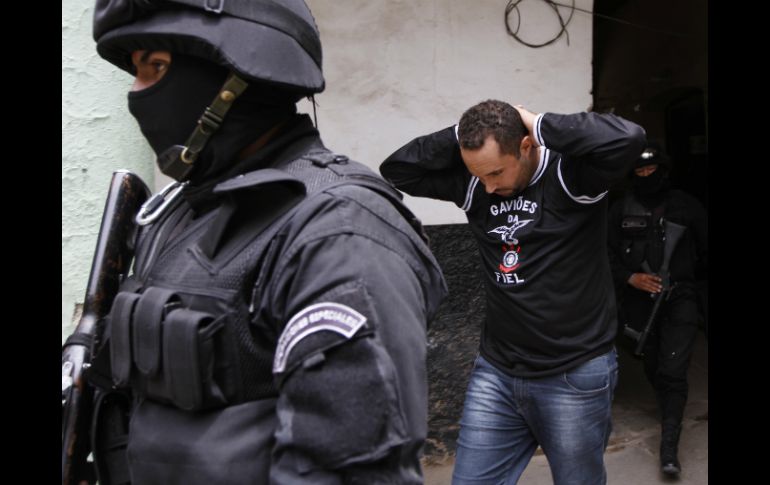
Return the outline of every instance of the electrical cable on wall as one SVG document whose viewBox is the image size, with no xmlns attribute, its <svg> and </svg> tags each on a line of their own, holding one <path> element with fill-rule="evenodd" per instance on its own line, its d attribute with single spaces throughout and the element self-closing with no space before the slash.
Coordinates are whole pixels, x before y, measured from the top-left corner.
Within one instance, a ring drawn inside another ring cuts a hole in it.
<svg viewBox="0 0 770 485">
<path fill-rule="evenodd" d="M 561 27 L 560 31 L 551 39 L 545 42 L 538 44 L 531 43 L 523 40 L 517 35 L 521 24 L 521 14 L 518 5 L 524 0 L 510 0 L 506 6 L 504 18 L 507 32 L 519 42 L 529 47 L 536 48 L 542 47 L 550 44 L 556 41 L 563 33 L 566 37 L 569 46 L 569 34 L 566 28 L 573 16 L 575 8 L 574 2 L 576 1 L 572 0 L 569 16 L 565 21 L 561 13 L 558 9 L 558 6 L 566 6 L 554 2 L 550 0 L 541 0 L 554 10 L 559 20 Z M 511 29 L 509 22 L 509 15 L 515 9 L 517 16 L 517 23 L 515 29 Z"/>
<path fill-rule="evenodd" d="M 575 10 L 590 14 L 597 17 L 643 29 L 673 36 L 686 38 L 691 36 L 684 34 L 633 23 L 628 21 L 580 8 L 575 6 L 575 0 L 572 0 L 571 5 L 562 4 L 551 0 L 541 0 L 552 8 L 558 17 L 561 29 L 554 37 L 547 41 L 539 44 L 531 43 L 523 40 L 517 35 L 521 25 L 521 15 L 518 5 L 524 0 L 509 0 L 506 6 L 504 19 L 507 32 L 519 42 L 529 47 L 536 48 L 542 47 L 551 44 L 564 34 L 567 40 L 567 45 L 569 45 L 569 34 L 566 28 L 573 16 Z M 515 29 L 512 29 L 509 22 L 510 13 L 515 10 L 518 18 Z M 565 7 L 570 9 L 569 17 L 565 20 L 557 7 Z"/>
</svg>

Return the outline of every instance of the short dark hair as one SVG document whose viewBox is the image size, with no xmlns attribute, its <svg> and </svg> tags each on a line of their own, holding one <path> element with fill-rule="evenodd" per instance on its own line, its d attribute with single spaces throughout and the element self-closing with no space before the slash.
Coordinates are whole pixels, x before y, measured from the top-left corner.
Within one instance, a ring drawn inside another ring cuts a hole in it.
<svg viewBox="0 0 770 485">
<path fill-rule="evenodd" d="M 494 139 L 499 145 L 502 154 L 512 154 L 517 157 L 521 154 L 519 148 L 522 140 L 528 133 L 519 113 L 515 108 L 506 102 L 495 100 L 486 100 L 468 109 L 462 116 L 459 123 L 458 134 L 460 146 L 465 149 L 475 150 L 481 148 L 488 136 L 492 135 Z"/>
</svg>

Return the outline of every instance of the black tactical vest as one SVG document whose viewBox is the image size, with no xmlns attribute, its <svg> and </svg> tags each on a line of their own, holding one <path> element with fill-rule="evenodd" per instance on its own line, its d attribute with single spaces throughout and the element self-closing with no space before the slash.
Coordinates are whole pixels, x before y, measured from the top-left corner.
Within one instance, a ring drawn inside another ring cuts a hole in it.
<svg viewBox="0 0 770 485">
<path fill-rule="evenodd" d="M 197 412 L 186 416 L 207 416 L 199 419 L 217 420 L 217 413 L 240 413 L 249 402 L 260 402 L 251 422 L 269 423 L 259 427 L 269 428 L 276 391 L 272 370 L 274 351 L 284 322 L 266 322 L 253 314 L 265 273 L 275 259 L 277 247 L 287 242 L 275 237 L 301 207 L 314 203 L 314 196 L 341 184 L 363 185 L 389 199 L 424 239 L 420 223 L 401 202 L 399 193 L 364 166 L 316 146 L 300 158 L 232 178 L 214 187 L 224 201 L 219 207 L 193 220 L 189 205 L 180 198 L 158 220 L 143 229 L 138 238 L 133 275 L 122 284 L 109 316 L 106 342 L 97 358 L 117 388 L 130 388 L 135 402 L 149 402 L 135 409 L 143 417 L 133 422 L 163 422 L 177 419 L 172 408 Z M 124 436 L 122 448 L 100 449 L 99 442 L 114 443 L 116 439 L 107 428 L 122 428 L 114 423 L 101 423 L 94 432 L 94 452 L 102 483 L 117 483 L 122 480 L 108 478 L 127 476 Z M 263 429 L 260 441 L 249 444 L 260 453 L 252 466 L 261 470 L 269 463 L 269 447 L 263 444 L 269 440 L 273 429 Z M 145 468 L 139 472 L 157 478 L 169 470 Z M 229 473 L 236 477 L 242 472 L 230 466 Z M 228 473 L 226 465 L 214 473 Z M 124 402 L 122 412 L 130 412 Z M 259 482 L 260 473 L 252 477 Z"/>
<path fill-rule="evenodd" d="M 646 261 L 652 271 L 656 271 L 660 268 L 663 254 L 664 234 L 662 219 L 665 209 L 665 201 L 651 209 L 646 207 L 637 201 L 631 192 L 625 195 L 621 223 L 622 234 L 621 251 L 623 262 L 629 268 L 641 269 L 642 263 Z"/>
<path fill-rule="evenodd" d="M 268 322 L 251 323 L 253 303 L 259 299 L 260 277 L 269 263 L 271 241 L 279 229 L 291 219 L 294 210 L 301 204 L 313 204 L 313 196 L 331 187 L 343 184 L 364 185 L 386 196 L 416 224 L 420 224 L 401 203 L 396 192 L 363 165 L 321 149 L 317 149 L 280 167 L 254 171 L 223 182 L 213 190 L 226 200 L 216 209 L 190 222 L 191 210 L 182 199 L 139 236 L 133 276 L 122 287 L 110 314 L 112 379 L 117 385 L 131 385 L 139 395 L 187 410 L 216 408 L 277 395 L 272 378 L 273 353 L 280 331 Z"/>
</svg>

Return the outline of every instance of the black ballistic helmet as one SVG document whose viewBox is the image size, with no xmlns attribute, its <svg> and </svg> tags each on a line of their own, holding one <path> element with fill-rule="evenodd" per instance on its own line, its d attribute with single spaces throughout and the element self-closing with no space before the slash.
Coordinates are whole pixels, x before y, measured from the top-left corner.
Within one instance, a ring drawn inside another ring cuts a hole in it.
<svg viewBox="0 0 770 485">
<path fill-rule="evenodd" d="M 164 50 L 203 58 L 232 70 L 251 84 L 257 83 L 277 88 L 297 99 L 323 91 L 325 85 L 322 72 L 322 53 L 319 33 L 309 9 L 303 0 L 97 0 L 94 14 L 93 33 L 99 55 L 116 66 L 133 74 L 133 67 L 130 56 L 133 51 L 145 49 Z"/>
<path fill-rule="evenodd" d="M 670 165 L 670 161 L 666 154 L 663 151 L 660 145 L 654 142 L 650 142 L 637 159 L 632 168 L 633 169 L 639 168 L 648 165 L 656 164 L 660 167 L 667 167 Z"/>
</svg>

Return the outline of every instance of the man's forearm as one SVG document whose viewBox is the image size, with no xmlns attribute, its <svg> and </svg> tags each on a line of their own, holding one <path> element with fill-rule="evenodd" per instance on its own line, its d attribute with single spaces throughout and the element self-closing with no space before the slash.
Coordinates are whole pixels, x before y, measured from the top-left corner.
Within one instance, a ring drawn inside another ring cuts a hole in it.
<svg viewBox="0 0 770 485">
<path fill-rule="evenodd" d="M 609 169 L 621 164 L 620 172 L 624 174 L 627 167 L 641 152 L 646 144 L 645 131 L 641 126 L 617 116 L 609 114 L 585 113 L 565 114 L 545 113 L 534 128 L 537 139 L 550 148 L 560 153 L 581 159 L 590 164 Z"/>
<path fill-rule="evenodd" d="M 539 143 L 563 155 L 559 168 L 563 183 L 573 197 L 601 197 L 611 184 L 623 177 L 644 148 L 646 141 L 645 130 L 638 125 L 611 114 L 586 113 L 564 114 L 545 113 L 535 120 L 535 137 Z"/>
<path fill-rule="evenodd" d="M 387 158 L 380 166 L 380 172 L 383 177 L 399 189 L 411 195 L 448 200 L 445 189 L 457 180 L 458 172 L 465 171 L 455 133 L 455 127 L 451 126 L 433 133 L 416 138 L 399 149 Z"/>
</svg>

